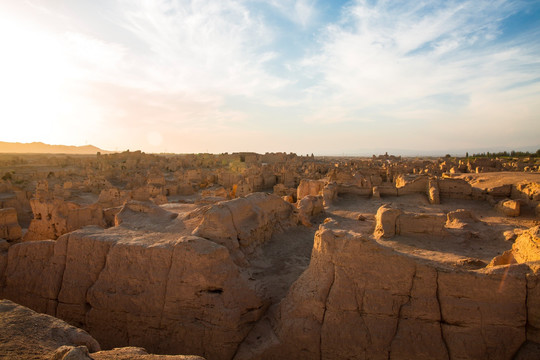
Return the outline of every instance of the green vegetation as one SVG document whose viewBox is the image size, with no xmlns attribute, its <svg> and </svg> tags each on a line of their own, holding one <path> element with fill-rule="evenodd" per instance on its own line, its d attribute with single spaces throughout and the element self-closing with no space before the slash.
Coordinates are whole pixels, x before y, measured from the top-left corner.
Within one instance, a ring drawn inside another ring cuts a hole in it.
<svg viewBox="0 0 540 360">
<path fill-rule="evenodd" d="M 471 155 L 474 157 L 528 157 L 540 157 L 540 149 L 536 150 L 538 151 L 532 153 L 530 152 L 515 151 L 513 150 L 509 152 L 508 151 L 493 153 L 488 152 L 475 154 Z"/>
</svg>

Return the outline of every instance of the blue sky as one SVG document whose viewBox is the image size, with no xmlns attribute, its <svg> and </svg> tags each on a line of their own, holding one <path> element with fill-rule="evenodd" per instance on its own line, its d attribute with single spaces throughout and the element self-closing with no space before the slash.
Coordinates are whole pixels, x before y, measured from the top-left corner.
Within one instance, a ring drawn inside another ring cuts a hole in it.
<svg viewBox="0 0 540 360">
<path fill-rule="evenodd" d="M 480 149 L 517 149 L 540 145 L 540 1 L 390 1 L 240 0 L 236 1 L 124 0 L 107 1 L 27 0 L 0 3 L 0 42 L 3 48 L 0 64 L 0 95 L 5 105 L 0 108 L 3 130 L 0 140 L 82 145 L 91 144 L 110 150 L 139 149 L 149 152 L 188 152 L 279 151 L 322 154 L 369 154 L 387 151 L 421 153 L 465 152 Z"/>
</svg>

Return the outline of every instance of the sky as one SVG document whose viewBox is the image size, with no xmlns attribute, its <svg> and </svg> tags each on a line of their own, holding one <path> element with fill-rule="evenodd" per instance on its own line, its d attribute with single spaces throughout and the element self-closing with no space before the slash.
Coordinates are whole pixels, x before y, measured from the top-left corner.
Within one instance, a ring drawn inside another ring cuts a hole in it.
<svg viewBox="0 0 540 360">
<path fill-rule="evenodd" d="M 423 154 L 540 147 L 540 0 L 387 1 L 257 0 L 104 0 L 82 1 L 60 0 L 5 0 L 0 2 L 0 141 L 79 145 L 91 144 L 106 150 L 141 150 L 146 152 L 213 153 L 246 151 L 330 155 L 367 155 L 387 152 Z"/>
</svg>

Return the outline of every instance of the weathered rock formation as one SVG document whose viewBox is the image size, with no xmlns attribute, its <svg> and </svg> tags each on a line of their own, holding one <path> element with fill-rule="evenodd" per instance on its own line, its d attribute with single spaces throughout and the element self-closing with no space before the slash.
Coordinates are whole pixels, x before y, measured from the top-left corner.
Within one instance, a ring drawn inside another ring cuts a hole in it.
<svg viewBox="0 0 540 360">
<path fill-rule="evenodd" d="M 540 261 L 540 226 L 537 226 L 523 232 L 520 236 L 518 236 L 512 248 L 513 256 L 517 263 L 521 263 L 535 261 Z"/>
<path fill-rule="evenodd" d="M 447 214 L 447 220 L 445 226 L 449 228 L 462 228 L 466 227 L 470 224 L 479 222 L 479 220 L 471 211 L 464 209 L 457 209 L 459 210 L 452 211 Z"/>
<path fill-rule="evenodd" d="M 302 179 L 297 189 L 297 199 L 300 200 L 304 197 L 310 195 L 316 196 L 322 194 L 323 189 L 325 185 L 325 182 L 320 180 L 314 180 Z"/>
<path fill-rule="evenodd" d="M 378 209 L 376 216 L 376 221 L 375 234 L 379 237 L 391 237 L 396 235 L 427 234 L 441 236 L 446 234 L 445 226 L 447 221 L 447 216 L 443 214 L 420 214 L 404 212 L 399 209 L 394 209 L 387 205 L 383 205 Z"/>
<path fill-rule="evenodd" d="M 428 183 L 428 199 L 431 204 L 440 204 L 440 192 L 439 188 L 438 183 L 435 179 L 430 179 Z"/>
<path fill-rule="evenodd" d="M 529 173 L 525 182 L 488 179 L 490 174 L 470 174 L 470 170 L 507 169 L 503 161 L 465 161 L 454 159 L 405 159 L 388 155 L 366 159 L 317 159 L 284 154 L 239 154 L 163 156 L 129 153 L 74 159 L 36 158 L 37 169 L 14 158 L 15 171 L 8 171 L 11 178 L 0 183 L 0 207 L 14 207 L 20 215 L 24 198 L 35 214 L 25 240 L 53 239 L 28 242 L 0 240 L 0 297 L 10 298 L 39 311 L 59 317 L 90 332 L 106 348 L 129 345 L 142 346 L 159 353 L 194 353 L 217 359 L 324 358 L 328 359 L 383 358 L 515 358 L 540 355 L 540 304 L 538 230 L 522 230 L 536 225 L 531 209 L 540 208 L 535 174 Z M 503 217 L 484 202 L 494 205 L 503 200 L 520 204 L 523 217 Z M 118 349 L 108 355 L 120 358 L 151 358 L 143 349 Z M 323 209 L 331 218 L 318 230 L 309 265 L 307 255 L 315 228 L 296 226 L 320 223 Z M 83 349 L 73 345 L 55 353 L 54 357 L 87 356 Z M 0 231 L 13 228 L 13 210 L 4 210 L 9 222 L 0 223 Z M 274 195 L 249 192 L 274 189 Z M 107 354 L 90 353 L 96 360 Z M 13 202 L 15 191 L 22 201 Z M 18 221 L 25 229 L 29 222 Z M 394 205 L 379 207 L 387 201 Z"/>
<path fill-rule="evenodd" d="M 269 240 L 274 232 L 282 230 L 292 225 L 293 221 L 291 216 L 294 210 L 292 205 L 278 196 L 261 193 L 255 193 L 245 197 L 219 203 L 202 211 L 202 219 L 197 228 L 193 231 L 193 235 L 209 239 L 226 247 L 238 264 L 244 264 L 246 255 L 253 253 L 262 243 Z"/>
<path fill-rule="evenodd" d="M 266 304 L 233 260 L 234 252 L 248 255 L 269 238 L 274 231 L 291 223 L 292 205 L 273 195 L 254 194 L 245 198 L 237 199 L 187 213 L 172 213 L 149 203 L 128 202 L 117 215 L 116 227 L 107 229 L 91 226 L 60 236 L 57 241 L 48 240 L 18 243 L 9 247 L 5 269 L 0 275 L 0 295 L 18 302 L 38 311 L 53 315 L 86 329 L 105 347 L 132 345 L 142 346 L 155 352 L 200 354 L 213 359 L 230 359 L 255 321 L 263 314 Z M 201 236 L 191 236 L 191 231 Z"/>
<path fill-rule="evenodd" d="M 54 353 L 56 349 L 62 346 L 84 346 L 87 352 L 89 351 L 93 352 L 101 350 L 100 346 L 96 340 L 86 332 L 51 316 L 39 314 L 34 311 L 7 300 L 0 300 L 0 358 L 11 359 L 50 359 Z"/>
<path fill-rule="evenodd" d="M 305 226 L 311 226 L 311 218 L 325 211 L 324 210 L 323 197 L 321 196 L 307 195 L 297 202 L 297 206 L 298 214 L 300 222 Z"/>
<path fill-rule="evenodd" d="M 32 217 L 32 214 L 29 201 L 31 197 L 31 192 L 27 191 L 19 190 L 10 186 L 6 186 L 6 188 L 2 190 L 1 181 L 0 179 L 0 209 L 14 208 L 16 210 L 19 223 L 25 227 L 27 227 Z"/>
<path fill-rule="evenodd" d="M 512 217 L 516 217 L 520 215 L 520 202 L 515 200 L 503 200 L 496 204 L 496 209 L 500 212 L 506 216 Z"/>
<path fill-rule="evenodd" d="M 463 199 L 471 199 L 473 195 L 472 187 L 469 183 L 464 180 L 460 179 L 446 178 L 442 178 L 438 180 L 439 191 L 442 198 Z"/>
<path fill-rule="evenodd" d="M 323 197 L 323 202 L 325 206 L 329 206 L 336 200 L 337 196 L 337 190 L 338 192 L 337 186 L 335 183 L 331 182 L 326 185 L 323 189 L 322 193 Z"/>
<path fill-rule="evenodd" d="M 58 198 L 32 198 L 30 202 L 34 215 L 34 219 L 31 222 L 27 232 L 24 237 L 25 241 L 48 239 L 56 239 L 62 235 L 87 225 L 96 225 L 105 226 L 105 222 L 102 208 L 97 205 L 84 206 Z"/>
<path fill-rule="evenodd" d="M 16 240 L 21 238 L 22 234 L 22 230 L 17 220 L 17 214 L 16 209 L 12 208 L 6 208 L 4 209 L 0 209 L 0 239 L 2 238 L 8 240 Z"/>
<path fill-rule="evenodd" d="M 203 360 L 205 359 L 199 356 L 181 355 L 161 355 L 149 354 L 144 348 L 136 347 L 125 347 L 121 348 L 116 348 L 112 350 L 102 351 L 90 354 L 93 360 Z"/>
<path fill-rule="evenodd" d="M 57 241 L 24 242 L 9 247 L 7 266 L 3 278 L 3 290 L 0 295 L 26 305 L 38 311 L 54 315 L 88 330 L 107 348 L 132 344 L 145 347 L 155 352 L 180 353 L 196 353 L 215 359 L 227 359 L 231 357 L 254 321 L 260 316 L 263 304 L 231 259 L 227 248 L 202 238 L 191 236 L 161 238 L 115 227 L 110 232 L 92 226 L 61 236 Z M 35 273 L 43 274 L 36 278 Z"/>
<path fill-rule="evenodd" d="M 392 237 L 398 234 L 397 225 L 397 220 L 399 216 L 403 213 L 400 209 L 392 208 L 388 205 L 382 205 L 378 210 L 376 216 L 376 223 L 375 232 L 378 236 L 385 237 Z"/>
<path fill-rule="evenodd" d="M 522 231 L 515 241 L 510 250 L 506 251 L 501 255 L 496 257 L 490 262 L 489 266 L 493 266 L 540 261 L 540 226 L 535 226 L 526 231 Z"/>
<path fill-rule="evenodd" d="M 537 284 L 536 268 L 524 266 L 497 268 L 475 271 L 456 271 L 400 253 L 360 234 L 331 228 L 333 223 L 329 222 L 317 231 L 310 266 L 294 284 L 285 298 L 252 332 L 237 354 L 236 359 L 274 359 L 278 358 L 299 359 L 469 359 L 487 358 L 494 359 L 510 359 L 516 354 L 525 356 L 531 345 L 538 341 L 538 312 L 536 307 L 540 300 Z"/>
<path fill-rule="evenodd" d="M 0 353 L 0 358 L 13 359 L 79 360 L 105 360 L 112 359 L 119 360 L 123 359 L 158 360 L 205 360 L 197 356 L 167 356 L 151 355 L 142 348 L 120 348 L 106 351 L 102 351 L 97 341 L 86 332 L 52 316 L 37 313 L 27 308 L 7 300 L 0 300 Z"/>
<path fill-rule="evenodd" d="M 110 188 L 104 189 L 101 191 L 97 202 L 104 208 L 108 208 L 120 206 L 124 204 L 127 201 L 131 200 L 132 198 L 130 191 L 117 189 L 117 188 L 112 187 Z"/>
</svg>

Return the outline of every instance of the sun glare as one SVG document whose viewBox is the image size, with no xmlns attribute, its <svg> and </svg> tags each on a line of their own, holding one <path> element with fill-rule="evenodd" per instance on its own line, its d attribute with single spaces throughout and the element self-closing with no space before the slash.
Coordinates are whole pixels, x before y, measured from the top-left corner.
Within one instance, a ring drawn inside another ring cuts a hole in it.
<svg viewBox="0 0 540 360">
<path fill-rule="evenodd" d="M 68 61 L 61 43 L 58 37 L 30 24 L 6 18 L 0 18 L 0 41 L 3 47 L 2 55 L 0 59 L 0 96 L 3 104 L 0 108 L 0 116 L 3 126 L 4 140 L 21 141 L 34 141 L 39 138 L 43 141 L 53 141 L 58 138 L 60 129 L 56 126 L 61 119 L 63 114 L 68 108 L 66 101 L 69 97 L 67 91 L 67 82 L 73 70 Z"/>
</svg>

